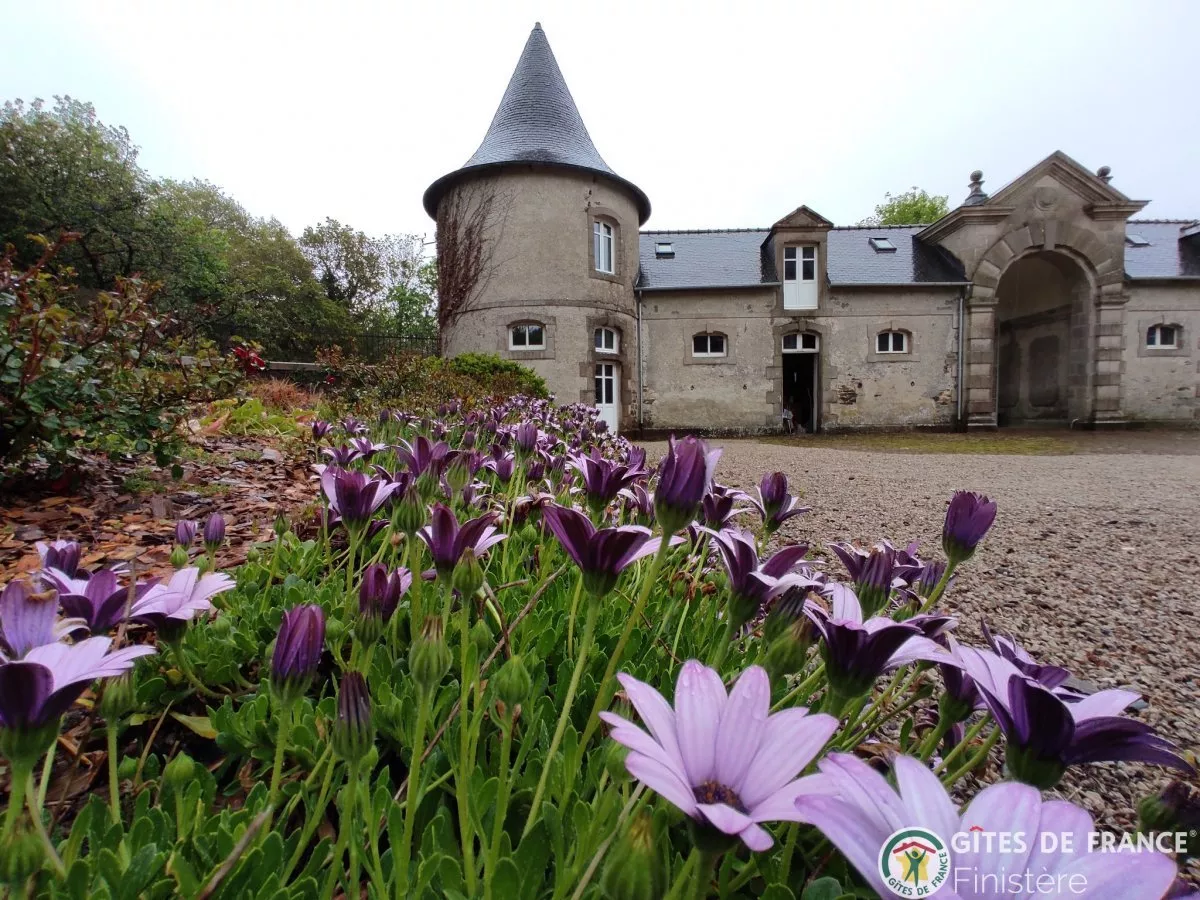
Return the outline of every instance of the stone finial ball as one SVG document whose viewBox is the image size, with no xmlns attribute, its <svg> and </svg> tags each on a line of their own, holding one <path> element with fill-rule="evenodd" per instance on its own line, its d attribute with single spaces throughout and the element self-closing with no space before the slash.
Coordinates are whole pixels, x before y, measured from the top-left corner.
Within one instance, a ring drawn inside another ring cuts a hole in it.
<svg viewBox="0 0 1200 900">
<path fill-rule="evenodd" d="M 971 182 L 981 182 L 983 179 L 983 174 L 981 170 L 976 170 L 971 173 L 970 178 Z"/>
<path fill-rule="evenodd" d="M 1100 167 L 1097 172 L 1097 176 L 1102 178 L 1111 175 L 1111 168 L 1106 165 Z"/>
</svg>

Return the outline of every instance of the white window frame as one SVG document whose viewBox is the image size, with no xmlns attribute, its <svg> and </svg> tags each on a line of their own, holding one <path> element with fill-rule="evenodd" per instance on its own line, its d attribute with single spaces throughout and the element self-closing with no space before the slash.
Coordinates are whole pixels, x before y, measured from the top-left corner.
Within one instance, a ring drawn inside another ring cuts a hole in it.
<svg viewBox="0 0 1200 900">
<path fill-rule="evenodd" d="M 728 337 L 722 333 L 712 332 L 696 333 L 692 337 L 692 356 L 695 358 L 719 358 L 727 356 L 728 352 Z M 697 351 L 696 346 L 696 342 L 697 338 L 705 338 L 706 351 Z M 712 351 L 712 338 L 721 338 L 721 351 Z"/>
<path fill-rule="evenodd" d="M 543 324 L 536 322 L 525 322 L 511 325 L 508 330 L 508 346 L 510 351 L 522 352 L 529 351 L 542 351 L 546 349 L 546 330 Z M 531 343 L 528 330 L 532 328 L 540 329 L 541 339 L 539 343 Z M 516 339 L 518 332 L 523 335 L 524 343 L 518 343 Z"/>
<path fill-rule="evenodd" d="M 597 272 L 611 275 L 615 273 L 615 229 L 612 224 L 600 219 L 594 219 L 593 224 L 593 245 L 594 267 Z"/>
<path fill-rule="evenodd" d="M 1180 339 L 1182 330 L 1180 326 L 1169 323 L 1160 323 L 1149 327 L 1146 334 L 1145 345 L 1147 349 L 1156 350 L 1177 350 L 1181 347 Z M 1170 329 L 1172 341 L 1168 343 L 1163 341 L 1163 331 Z"/>
<path fill-rule="evenodd" d="M 817 246 L 813 244 L 789 246 L 784 248 L 784 281 L 794 281 L 803 283 L 816 282 L 817 264 Z M 805 271 L 805 263 L 811 263 L 811 270 L 806 276 Z M 788 262 L 792 263 L 792 276 L 788 277 Z"/>
<path fill-rule="evenodd" d="M 792 332 L 782 336 L 781 345 L 782 352 L 786 354 L 799 353 L 819 353 L 820 345 L 819 335 L 812 332 Z M 804 346 L 806 340 L 810 340 L 812 344 L 811 348 Z M 789 338 L 793 340 L 794 347 L 788 347 Z"/>
<path fill-rule="evenodd" d="M 597 353 L 608 354 L 616 354 L 620 352 L 620 333 L 615 329 L 604 326 L 601 326 L 594 329 L 594 348 Z M 605 342 L 605 337 L 612 340 Z M 605 343 L 610 343 L 610 346 L 605 346 Z"/>
<path fill-rule="evenodd" d="M 911 339 L 909 333 L 902 330 L 890 329 L 876 333 L 874 351 L 878 354 L 908 354 L 911 349 Z M 880 339 L 886 336 L 888 349 L 880 349 Z M 897 350 L 895 346 L 897 335 L 900 339 L 901 347 Z"/>
</svg>

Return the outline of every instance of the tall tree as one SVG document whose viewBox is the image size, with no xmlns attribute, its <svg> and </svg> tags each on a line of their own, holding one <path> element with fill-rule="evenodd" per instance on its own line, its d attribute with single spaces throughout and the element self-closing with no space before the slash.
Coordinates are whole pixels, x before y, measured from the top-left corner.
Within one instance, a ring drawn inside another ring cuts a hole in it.
<svg viewBox="0 0 1200 900">
<path fill-rule="evenodd" d="M 317 225 L 305 228 L 300 243 L 329 299 L 350 311 L 363 312 L 376 308 L 386 300 L 394 288 L 401 287 L 412 290 L 419 288 L 420 270 L 424 262 L 422 240 L 419 235 L 388 235 L 373 237 L 331 218 Z"/>
<path fill-rule="evenodd" d="M 860 221 L 858 225 L 908 225 L 932 223 L 949 212 L 948 197 L 943 195 L 933 195 L 915 186 L 911 190 L 895 195 L 886 192 L 884 202 L 876 206 L 874 215 Z"/>
</svg>

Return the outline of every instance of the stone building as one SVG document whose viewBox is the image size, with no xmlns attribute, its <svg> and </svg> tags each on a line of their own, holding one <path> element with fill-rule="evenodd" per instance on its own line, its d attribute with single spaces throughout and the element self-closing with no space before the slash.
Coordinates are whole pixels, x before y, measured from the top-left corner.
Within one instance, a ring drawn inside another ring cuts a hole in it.
<svg viewBox="0 0 1200 900">
<path fill-rule="evenodd" d="M 1131 200 L 1113 186 L 1107 166 L 1093 173 L 1058 151 L 989 197 L 976 171 L 962 204 L 933 224 L 901 227 L 838 226 L 804 205 L 763 229 L 697 231 L 640 230 L 651 214 L 648 195 L 608 167 L 593 144 L 539 24 L 533 29 L 484 141 L 465 165 L 434 182 L 424 194 L 425 209 L 437 220 L 443 301 L 452 311 L 442 333 L 445 352 L 489 351 L 527 364 L 544 376 L 560 401 L 595 403 L 608 423 L 622 430 L 771 431 L 791 424 L 799 431 L 918 427 L 989 428 L 1011 424 L 1112 425 L 1138 421 L 1197 423 L 1200 411 L 1200 221 L 1134 220 L 1147 201 Z"/>
</svg>

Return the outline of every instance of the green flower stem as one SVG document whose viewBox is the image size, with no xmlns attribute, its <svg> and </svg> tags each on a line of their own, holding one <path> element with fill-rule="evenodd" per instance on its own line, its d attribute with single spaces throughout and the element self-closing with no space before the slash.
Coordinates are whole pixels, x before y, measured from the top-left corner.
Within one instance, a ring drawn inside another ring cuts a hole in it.
<svg viewBox="0 0 1200 900">
<path fill-rule="evenodd" d="M 474 860 L 474 836 L 470 815 L 470 781 L 474 769 L 471 748 L 471 727 L 468 713 L 471 691 L 475 676 L 471 664 L 470 619 L 470 599 L 462 596 L 460 607 L 460 690 L 459 743 L 459 771 L 456 777 L 456 797 L 460 821 L 461 838 L 467 893 L 469 897 L 474 895 L 477 877 Z"/>
<path fill-rule="evenodd" d="M 998 741 L 1001 735 L 1000 727 L 995 727 L 976 753 L 972 756 L 957 770 L 950 775 L 942 777 L 942 781 L 945 786 L 950 787 L 960 779 L 985 761 L 991 750 Z"/>
<path fill-rule="evenodd" d="M 944 591 L 953 573 L 957 566 L 956 562 L 950 561 L 947 565 L 942 577 L 928 597 L 918 610 L 918 614 L 922 614 L 928 612 L 937 603 Z"/>
<path fill-rule="evenodd" d="M 583 579 L 583 575 L 582 570 L 580 570 L 572 600 L 568 618 L 567 641 L 567 653 L 569 657 L 574 654 L 574 628 L 577 612 L 579 602 L 582 595 Z"/>
<path fill-rule="evenodd" d="M 617 668 L 621 663 L 624 651 L 635 627 L 640 623 L 642 614 L 666 556 L 670 549 L 670 535 L 664 534 L 658 551 L 654 556 L 648 569 L 643 575 L 642 588 L 628 617 L 624 628 L 600 682 L 599 689 L 579 744 L 581 750 L 586 747 L 599 724 L 599 713 L 607 707 L 614 692 L 613 685 Z"/>
<path fill-rule="evenodd" d="M 279 720 L 278 727 L 274 760 L 269 791 L 268 804 L 270 812 L 262 832 L 264 836 L 269 832 L 276 805 L 278 801 L 287 742 L 289 737 L 292 721 L 293 701 L 287 701 L 279 704 L 278 716 Z"/>
<path fill-rule="evenodd" d="M 717 645 L 714 650 L 710 663 L 710 667 L 719 672 L 722 664 L 730 646 L 735 638 L 735 628 L 732 618 L 728 616 L 728 609 L 727 611 L 727 620 L 724 627 L 722 635 Z"/>
<path fill-rule="evenodd" d="M 173 654 L 182 674 L 191 686 L 201 695 L 213 699 L 224 700 L 223 695 L 208 688 L 199 678 L 182 648 L 182 639 L 170 644 Z"/>
<path fill-rule="evenodd" d="M 274 579 L 277 565 L 277 561 L 280 554 L 280 550 L 281 536 L 277 534 L 275 540 L 272 550 L 271 560 L 268 572 L 268 579 L 264 588 L 268 589 L 272 586 Z"/>
<path fill-rule="evenodd" d="M 327 806 L 336 764 L 331 759 L 328 763 L 316 805 L 307 814 L 301 832 L 301 837 L 283 874 L 281 881 L 286 884 L 296 866 L 300 861 L 306 848 L 321 820 L 323 814 Z"/>
<path fill-rule="evenodd" d="M 24 773 L 25 790 L 24 794 L 27 805 L 35 830 L 43 844 L 47 857 L 50 861 L 55 871 L 56 876 L 61 880 L 66 878 L 66 869 L 47 833 L 42 818 L 42 811 L 34 805 L 36 795 L 32 772 L 32 766 L 26 766 Z M 10 806 L 14 805 L 15 781 L 13 786 L 10 790 Z M 7 822 L 6 824 L 5 846 L 7 846 Z M 14 776 L 17 774 L 14 766 Z"/>
<path fill-rule="evenodd" d="M 947 770 L 949 766 L 967 747 L 972 739 L 977 737 L 991 719 L 990 715 L 985 715 L 966 732 L 962 741 L 948 753 L 939 766 L 935 767 L 935 773 L 941 773 Z"/>
<path fill-rule="evenodd" d="M 107 753 L 108 759 L 110 817 L 113 824 L 121 823 L 118 776 L 117 753 L 118 734 L 115 721 L 108 723 L 106 730 Z"/>
<path fill-rule="evenodd" d="M 408 782 L 403 836 L 396 859 L 397 875 L 395 883 L 396 887 L 396 900 L 404 900 L 408 895 L 408 874 L 416 811 L 419 802 L 421 769 L 425 746 L 425 734 L 433 696 L 433 691 L 419 690 L 418 710 Z"/>
<path fill-rule="evenodd" d="M 345 800 L 342 820 L 339 824 L 339 830 L 351 832 L 352 836 L 348 841 L 350 865 L 346 893 L 348 897 L 358 897 L 360 893 L 359 864 L 359 847 L 361 836 L 356 817 L 358 795 L 360 790 L 360 761 L 355 761 L 349 765 L 349 770 L 347 788 L 344 793 Z"/>
<path fill-rule="evenodd" d="M 488 876 L 485 880 L 485 898 L 491 899 L 492 894 L 491 875 L 494 871 L 499 858 L 500 845 L 506 816 L 509 797 L 509 769 L 514 721 L 513 711 L 509 708 L 502 724 L 502 729 L 499 768 L 499 779 L 490 846 L 486 859 L 488 860 Z"/>
<path fill-rule="evenodd" d="M 370 878 L 374 882 L 376 896 L 380 898 L 387 896 L 387 888 L 386 881 L 383 875 L 382 864 L 379 848 L 379 828 L 370 828 L 369 824 L 372 811 L 369 777 L 362 787 L 365 795 L 359 800 L 364 814 L 364 823 L 368 828 L 369 832 L 370 866 Z"/>
<path fill-rule="evenodd" d="M 938 720 L 935 727 L 931 730 L 922 743 L 917 753 L 917 757 L 924 761 L 930 757 L 954 723 L 942 714 Z"/>
<path fill-rule="evenodd" d="M 789 881 L 791 862 L 798 836 L 799 830 L 799 825 L 793 822 L 788 825 L 786 829 L 786 835 L 783 856 L 780 868 L 781 874 L 780 882 L 786 885 Z M 752 860 L 758 858 L 755 855 Z"/>
<path fill-rule="evenodd" d="M 848 751 L 853 749 L 885 723 L 904 713 L 922 700 L 921 696 L 912 696 L 899 705 L 889 710 L 886 714 L 871 717 L 869 721 L 865 719 L 858 725 L 858 731 L 833 746 Z"/>
<path fill-rule="evenodd" d="M 20 812 L 24 805 L 26 788 L 32 769 L 32 764 L 23 761 L 11 760 L 10 765 L 10 794 L 2 833 L 0 833 L 0 845 L 7 847 L 11 846 L 10 839 Z"/>
<path fill-rule="evenodd" d="M 599 599 L 589 597 L 580 649 L 556 727 L 535 792 L 530 811 L 522 833 L 523 838 L 528 835 L 537 820 L 551 767 L 565 731 L 582 672 L 594 638 L 596 621 L 600 605 Z M 587 741 L 581 741 L 579 747 L 583 747 Z"/>
<path fill-rule="evenodd" d="M 816 666 L 813 672 L 772 707 L 770 712 L 776 712 L 788 705 L 794 700 L 800 697 L 808 698 L 812 693 L 814 689 L 824 675 L 825 667 L 823 661 Z"/>
<path fill-rule="evenodd" d="M 693 881 L 695 871 L 701 862 L 702 852 L 697 848 L 693 848 L 683 867 L 680 871 L 664 900 L 681 900 L 688 895 L 688 888 Z"/>
<path fill-rule="evenodd" d="M 413 579 L 410 591 L 410 633 L 415 636 L 420 633 L 423 616 L 421 600 L 421 584 L 422 580 L 419 572 L 413 572 Z M 402 566 L 412 572 L 411 560 L 412 544 L 416 539 L 415 535 L 406 535 L 404 547 Z"/>
<path fill-rule="evenodd" d="M 347 529 L 349 534 L 346 564 L 346 580 L 345 589 L 347 596 L 347 617 L 348 621 L 352 620 L 354 612 L 353 605 L 353 577 L 355 573 L 354 563 L 361 535 L 361 529 Z"/>
<path fill-rule="evenodd" d="M 42 772 L 37 797 L 37 803 L 39 808 L 44 807 L 45 801 L 52 772 L 58 744 L 57 734 L 48 749 L 43 764 Z"/>
<path fill-rule="evenodd" d="M 342 821 L 338 836 L 325 885 L 321 897 L 334 897 L 333 889 L 337 882 L 339 875 L 343 874 L 342 861 L 345 854 L 351 829 L 348 821 Z M 342 793 L 352 794 L 353 790 L 347 787 Z M 352 896 L 347 884 L 346 897 Z M 346 803 L 352 805 L 353 801 L 347 797 Z M 346 819 L 346 810 L 343 810 L 343 818 Z"/>
</svg>

